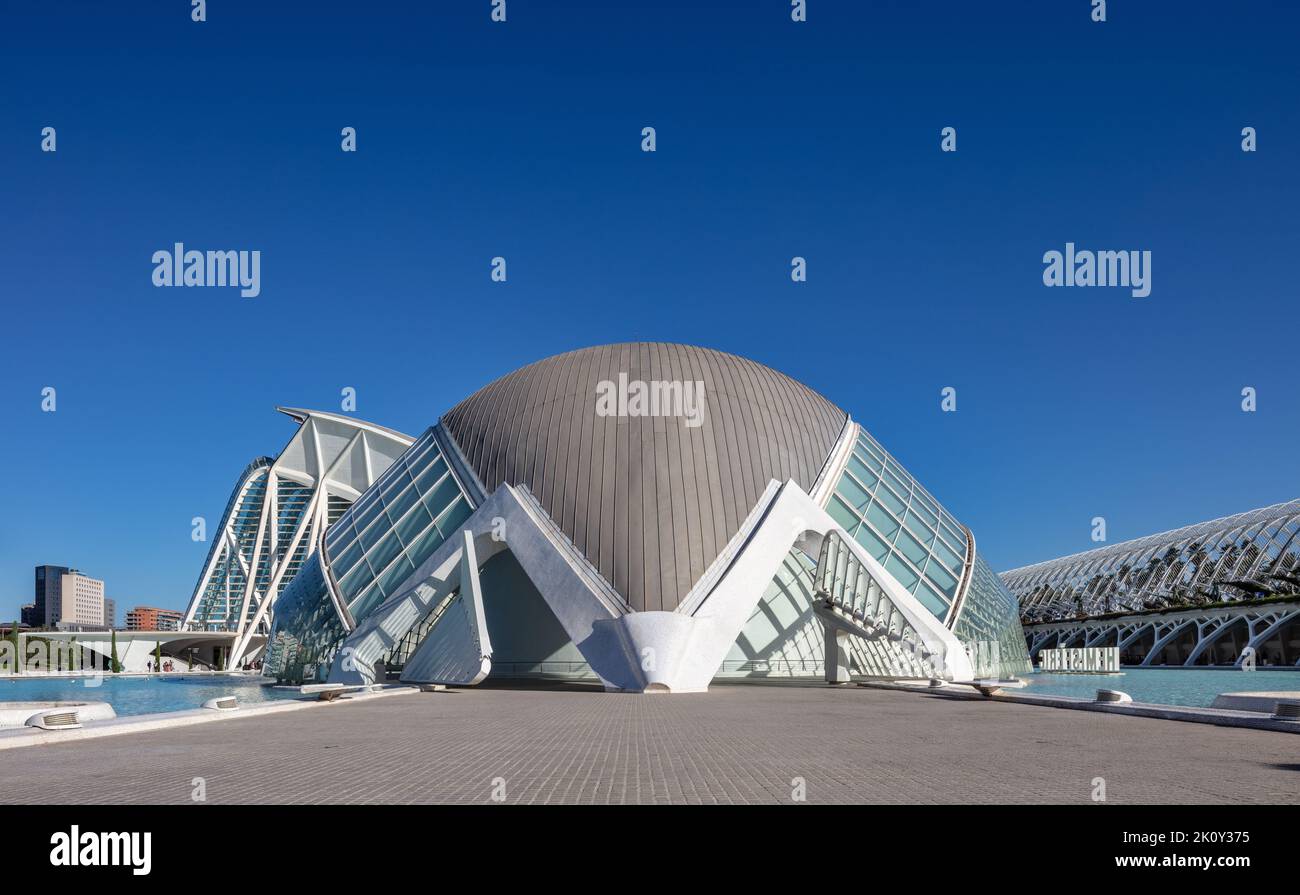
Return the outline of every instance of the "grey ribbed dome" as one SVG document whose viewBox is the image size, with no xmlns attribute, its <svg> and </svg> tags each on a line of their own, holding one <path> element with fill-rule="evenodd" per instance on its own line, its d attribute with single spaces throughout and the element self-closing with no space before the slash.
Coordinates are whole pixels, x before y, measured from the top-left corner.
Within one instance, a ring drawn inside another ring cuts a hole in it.
<svg viewBox="0 0 1300 895">
<path fill-rule="evenodd" d="M 845 423 L 846 414 L 819 394 L 771 368 L 734 355 L 699 347 L 662 343 L 627 343 L 576 350 L 539 361 L 494 381 L 453 408 L 441 420 L 489 492 L 503 482 L 526 484 L 569 538 L 637 610 L 674 609 L 737 530 L 771 479 L 792 479 L 807 491 L 815 481 Z M 704 422 L 694 428 L 673 417 L 597 415 L 597 383 L 618 381 L 621 372 L 630 380 L 703 382 Z"/>
</svg>

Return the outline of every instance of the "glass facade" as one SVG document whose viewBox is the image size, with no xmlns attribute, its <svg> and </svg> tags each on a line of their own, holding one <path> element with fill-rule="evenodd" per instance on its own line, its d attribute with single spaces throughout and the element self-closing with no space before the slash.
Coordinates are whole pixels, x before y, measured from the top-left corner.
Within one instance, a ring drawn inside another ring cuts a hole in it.
<svg viewBox="0 0 1300 895">
<path fill-rule="evenodd" d="M 323 561 L 313 555 L 280 597 L 265 666 L 266 672 L 286 680 L 322 679 L 348 631 L 334 606 L 331 589 L 356 624 L 409 584 L 411 576 L 469 517 L 473 511 L 437 446 L 432 427 L 382 474 L 357 502 L 348 508 L 326 532 Z M 390 660 L 400 665 L 436 620 L 437 613 L 432 613 L 400 642 Z"/>
<path fill-rule="evenodd" d="M 979 676 L 1003 676 L 1026 672 L 1031 669 L 1021 630 L 1016 599 L 977 553 L 972 557 L 966 528 L 950 514 L 860 425 L 853 453 L 826 507 L 829 514 L 937 618 L 946 623 L 967 647 Z M 970 581 L 954 619 L 951 614 L 969 564 Z"/>
<path fill-rule="evenodd" d="M 977 677 L 1003 677 L 1031 672 L 1032 668 L 1020 623 L 1017 600 L 977 552 L 972 569 L 971 581 L 961 607 L 958 619 L 953 629 L 954 633 L 967 646 Z"/>
<path fill-rule="evenodd" d="M 320 552 L 315 552 L 309 557 L 298 574 L 282 592 L 276 606 L 274 629 L 268 641 L 262 672 L 285 681 L 298 682 L 324 680 L 336 650 L 347 633 L 331 599 L 320 558 Z"/>
<path fill-rule="evenodd" d="M 223 525 L 228 524 L 232 537 L 226 538 L 223 531 L 211 532 L 212 544 L 198 584 L 200 590 L 189 627 L 196 630 L 232 630 L 238 626 L 238 616 L 247 582 L 244 568 L 251 565 L 271 467 L 274 461 L 266 456 L 255 460 L 245 468 L 222 516 Z"/>
<path fill-rule="evenodd" d="M 829 514 L 935 616 L 946 622 L 960 583 L 967 556 L 967 539 L 964 528 L 860 426 L 854 450 L 826 508 Z"/>
<path fill-rule="evenodd" d="M 273 602 L 296 574 L 315 543 L 311 520 L 290 557 L 288 551 L 294 536 L 311 506 L 314 488 L 274 474 L 271 458 L 259 458 L 245 469 L 222 518 L 223 530 L 215 533 L 188 626 L 191 630 L 214 631 L 238 630 L 248 577 L 245 570 L 253 569 L 254 585 L 243 622 L 251 624 L 274 579 L 278 574 L 277 593 L 270 596 Z M 262 517 L 273 485 L 275 496 L 268 511 L 274 516 L 273 525 L 262 526 Z M 258 627 L 265 633 L 264 620 Z M 227 526 L 231 536 L 224 534 Z"/>
<path fill-rule="evenodd" d="M 397 593 L 410 576 L 451 535 L 456 532 L 473 511 L 437 447 L 432 428 L 416 441 L 326 534 L 327 563 L 340 598 L 357 623 L 366 617 L 372 610 Z"/>
</svg>

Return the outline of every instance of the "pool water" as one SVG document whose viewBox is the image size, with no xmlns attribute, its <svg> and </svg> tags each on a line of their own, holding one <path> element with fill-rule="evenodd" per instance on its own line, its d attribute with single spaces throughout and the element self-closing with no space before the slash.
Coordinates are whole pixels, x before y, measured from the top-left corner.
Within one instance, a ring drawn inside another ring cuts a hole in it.
<svg viewBox="0 0 1300 895">
<path fill-rule="evenodd" d="M 1125 691 L 1137 702 L 1187 706 L 1208 707 L 1219 693 L 1247 691 L 1300 691 L 1300 671 L 1259 670 L 1248 672 L 1232 669 L 1192 668 L 1124 668 L 1121 675 L 1066 674 L 1037 672 L 1021 676 L 1029 685 L 1023 689 L 1006 692 L 1014 693 L 1065 696 L 1093 699 L 1098 688 Z"/>
<path fill-rule="evenodd" d="M 229 676 L 202 676 L 116 677 L 104 675 L 99 686 L 86 686 L 95 679 L 56 678 L 0 679 L 0 702 L 15 701 L 101 701 L 110 703 L 118 716 L 138 715 L 200 708 L 205 701 L 217 697 L 236 696 L 241 706 L 301 696 L 297 689 L 280 689 L 262 686 L 259 678 L 244 678 Z"/>
</svg>

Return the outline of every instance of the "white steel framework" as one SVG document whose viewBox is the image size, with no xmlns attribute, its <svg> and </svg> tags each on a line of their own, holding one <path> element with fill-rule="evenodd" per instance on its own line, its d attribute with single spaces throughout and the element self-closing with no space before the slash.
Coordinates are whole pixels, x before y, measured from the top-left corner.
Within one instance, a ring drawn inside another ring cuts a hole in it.
<svg viewBox="0 0 1300 895">
<path fill-rule="evenodd" d="M 236 665 L 249 654 L 250 645 L 269 631 L 276 598 L 309 556 L 319 550 L 326 530 L 414 441 L 402 433 L 338 414 L 292 408 L 276 408 L 301 424 L 277 458 L 258 458 L 246 468 L 232 494 L 185 615 L 183 630 L 235 632 L 227 667 Z"/>
<path fill-rule="evenodd" d="M 1295 500 L 1004 572 L 1000 577 L 1019 601 L 1023 623 L 1053 622 L 1102 614 L 1190 606 L 1300 592 L 1300 500 Z"/>
</svg>

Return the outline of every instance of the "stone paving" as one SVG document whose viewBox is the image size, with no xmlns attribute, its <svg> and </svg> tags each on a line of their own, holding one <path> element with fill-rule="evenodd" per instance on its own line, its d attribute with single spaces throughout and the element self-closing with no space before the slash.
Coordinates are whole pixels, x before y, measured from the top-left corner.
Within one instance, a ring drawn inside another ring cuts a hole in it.
<svg viewBox="0 0 1300 895">
<path fill-rule="evenodd" d="M 719 686 L 699 695 L 625 695 L 575 689 L 494 687 L 394 696 L 368 701 L 343 701 L 293 712 L 0 752 L 0 800 L 57 803 L 190 803 L 194 777 L 205 778 L 208 803 L 491 803 L 494 792 L 510 803 L 790 803 L 800 777 L 809 803 L 1088 803 L 1097 777 L 1103 777 L 1109 803 L 1300 803 L 1300 738 L 1295 735 L 855 687 Z"/>
</svg>

